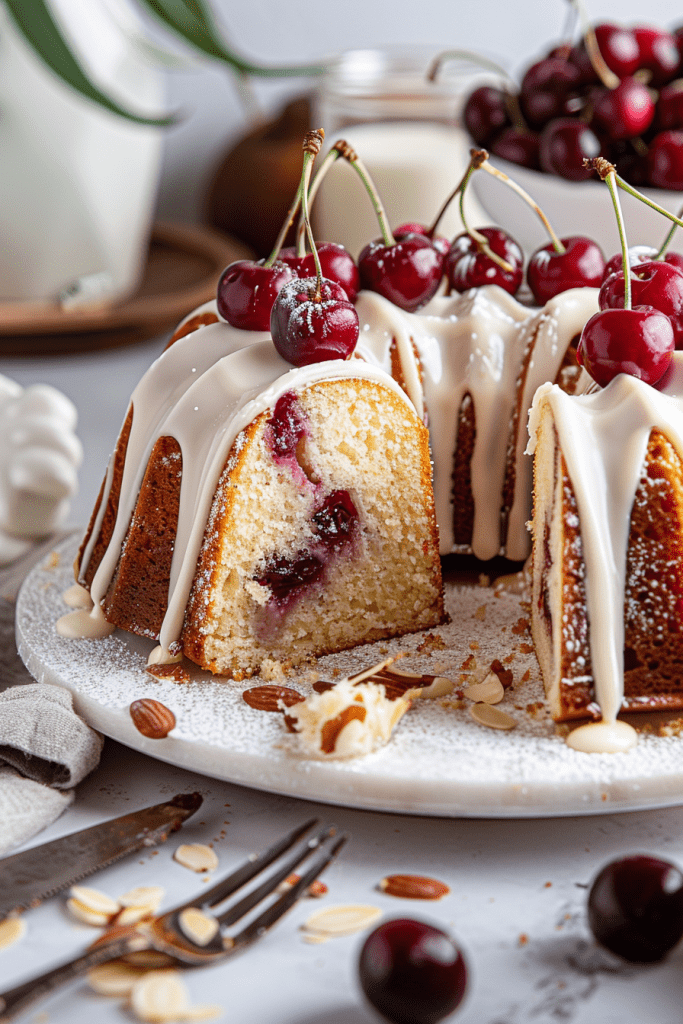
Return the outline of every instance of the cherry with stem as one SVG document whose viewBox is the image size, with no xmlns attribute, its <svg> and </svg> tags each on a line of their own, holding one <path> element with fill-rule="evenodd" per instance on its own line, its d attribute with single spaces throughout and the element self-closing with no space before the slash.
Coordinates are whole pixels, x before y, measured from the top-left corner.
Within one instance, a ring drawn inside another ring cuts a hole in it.
<svg viewBox="0 0 683 1024">
<path fill-rule="evenodd" d="M 639 305 L 632 307 L 631 282 L 626 235 L 618 194 L 615 167 L 603 158 L 596 158 L 592 165 L 609 188 L 620 236 L 624 274 L 624 307 L 603 309 L 591 317 L 583 328 L 577 352 L 578 361 L 600 386 L 604 386 L 620 373 L 628 373 L 650 384 L 655 384 L 664 374 L 670 363 L 674 347 L 674 330 L 670 318 L 664 313 L 650 305 Z"/>
<path fill-rule="evenodd" d="M 310 223 L 308 193 L 313 161 L 320 151 L 324 138 L 324 131 L 320 129 L 306 133 L 303 146 L 304 153 L 302 175 L 298 193 L 302 208 L 310 247 L 315 266 L 316 276 L 289 281 L 280 291 L 272 307 L 270 325 L 273 342 L 279 354 L 295 366 L 303 366 L 314 362 L 349 358 L 357 343 L 359 334 L 358 313 L 341 286 L 323 276 L 321 264 Z"/>
</svg>

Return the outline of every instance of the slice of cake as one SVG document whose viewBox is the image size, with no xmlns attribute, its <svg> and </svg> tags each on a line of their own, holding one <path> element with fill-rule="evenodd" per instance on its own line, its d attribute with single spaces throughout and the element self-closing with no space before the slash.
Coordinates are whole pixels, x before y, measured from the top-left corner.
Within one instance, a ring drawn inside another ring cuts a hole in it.
<svg viewBox="0 0 683 1024">
<path fill-rule="evenodd" d="M 603 390 L 571 398 L 555 386 L 544 386 L 537 393 L 530 418 L 531 448 L 534 452 L 532 632 L 551 710 L 556 721 L 589 717 L 613 722 L 621 709 L 630 711 L 683 708 L 683 353 L 676 352 L 671 367 L 656 389 L 628 375 L 619 375 Z"/>
<path fill-rule="evenodd" d="M 427 431 L 404 393 L 384 371 L 359 360 L 324 362 L 293 370 L 266 340 L 234 350 L 236 332 L 215 323 L 176 340 L 153 365 L 138 386 L 77 563 L 78 580 L 89 589 L 95 605 L 90 617 L 159 640 L 163 661 L 181 652 L 206 669 L 239 678 L 255 673 L 265 659 L 293 662 L 439 624 L 444 616 Z"/>
</svg>

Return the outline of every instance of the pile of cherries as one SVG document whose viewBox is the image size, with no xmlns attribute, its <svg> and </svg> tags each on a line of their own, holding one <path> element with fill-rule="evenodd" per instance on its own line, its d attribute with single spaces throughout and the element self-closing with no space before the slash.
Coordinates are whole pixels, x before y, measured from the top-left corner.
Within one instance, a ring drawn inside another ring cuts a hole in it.
<svg viewBox="0 0 683 1024">
<path fill-rule="evenodd" d="M 360 984 L 369 1002 L 390 1024 L 435 1024 L 447 1017 L 460 1005 L 466 992 L 468 972 L 465 959 L 454 938 L 436 926 L 412 919 L 394 919 L 381 924 L 369 935 L 362 948 L 359 961 Z M 648 855 L 639 854 L 617 859 L 604 866 L 591 884 L 587 904 L 588 923 L 596 940 L 604 947 L 628 962 L 645 964 L 662 961 L 683 937 L 683 874 L 673 863 Z"/>
<path fill-rule="evenodd" d="M 669 32 L 649 27 L 627 27 L 605 22 L 594 27 L 594 38 L 605 68 L 592 59 L 584 38 L 577 45 L 557 45 L 525 71 L 518 93 L 487 85 L 475 89 L 465 102 L 464 121 L 475 143 L 512 162 L 576 181 L 591 177 L 583 165 L 584 158 L 603 156 L 618 166 L 620 174 L 634 186 L 647 185 L 683 191 L 683 26 Z"/>
</svg>

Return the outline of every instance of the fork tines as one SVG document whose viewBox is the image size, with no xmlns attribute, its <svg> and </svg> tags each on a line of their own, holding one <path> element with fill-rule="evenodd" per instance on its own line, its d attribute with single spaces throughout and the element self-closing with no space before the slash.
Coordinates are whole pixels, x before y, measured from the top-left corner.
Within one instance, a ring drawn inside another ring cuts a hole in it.
<svg viewBox="0 0 683 1024">
<path fill-rule="evenodd" d="M 322 826 L 305 839 L 306 833 L 319 824 L 318 819 L 312 819 L 293 830 L 259 855 L 253 856 L 231 874 L 201 896 L 200 900 L 190 900 L 184 907 L 176 908 L 177 914 L 187 907 L 197 907 L 210 912 L 220 925 L 224 947 L 235 949 L 251 942 L 269 928 L 296 902 L 309 886 L 337 855 L 347 840 L 346 836 L 338 836 L 334 826 Z M 236 935 L 228 937 L 225 930 L 245 917 L 268 897 L 278 895 L 279 886 L 297 870 L 301 871 L 300 878 L 274 901 L 268 905 L 258 917 L 251 921 Z M 230 905 L 221 913 L 217 913 L 218 907 L 272 865 L 276 865 L 259 884 L 248 890 L 244 896 Z"/>
</svg>

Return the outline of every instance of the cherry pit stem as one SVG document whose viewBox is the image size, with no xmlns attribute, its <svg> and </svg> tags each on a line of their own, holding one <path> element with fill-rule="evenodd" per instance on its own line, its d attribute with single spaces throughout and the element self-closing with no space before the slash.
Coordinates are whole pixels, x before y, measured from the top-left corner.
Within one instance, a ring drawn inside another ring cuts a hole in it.
<svg viewBox="0 0 683 1024">
<path fill-rule="evenodd" d="M 664 257 L 672 241 L 679 224 L 673 223 L 666 236 L 660 248 L 653 259 L 658 260 L 662 260 Z M 678 212 L 679 219 L 683 214 L 683 206 Z"/>
<path fill-rule="evenodd" d="M 531 207 L 542 222 L 550 237 L 554 250 L 561 255 L 565 253 L 566 249 L 558 237 L 545 214 L 533 198 L 509 176 L 494 166 L 486 159 L 479 164 L 480 168 L 503 182 L 514 191 Z"/>
<path fill-rule="evenodd" d="M 308 239 L 316 270 L 316 288 L 312 299 L 316 302 L 322 302 L 322 282 L 323 276 L 319 256 L 313 235 L 310 221 L 308 192 L 313 163 L 320 151 L 324 140 L 324 129 L 320 128 L 309 132 L 304 136 L 303 149 L 304 153 L 302 175 L 299 190 L 299 196 Z"/>
<path fill-rule="evenodd" d="M 597 172 L 602 180 L 606 182 L 609 189 L 616 217 L 622 252 L 622 264 L 624 272 L 624 309 L 631 309 L 631 280 L 630 265 L 624 221 L 618 194 L 618 184 L 615 166 L 601 156 L 585 162 Z"/>
</svg>

